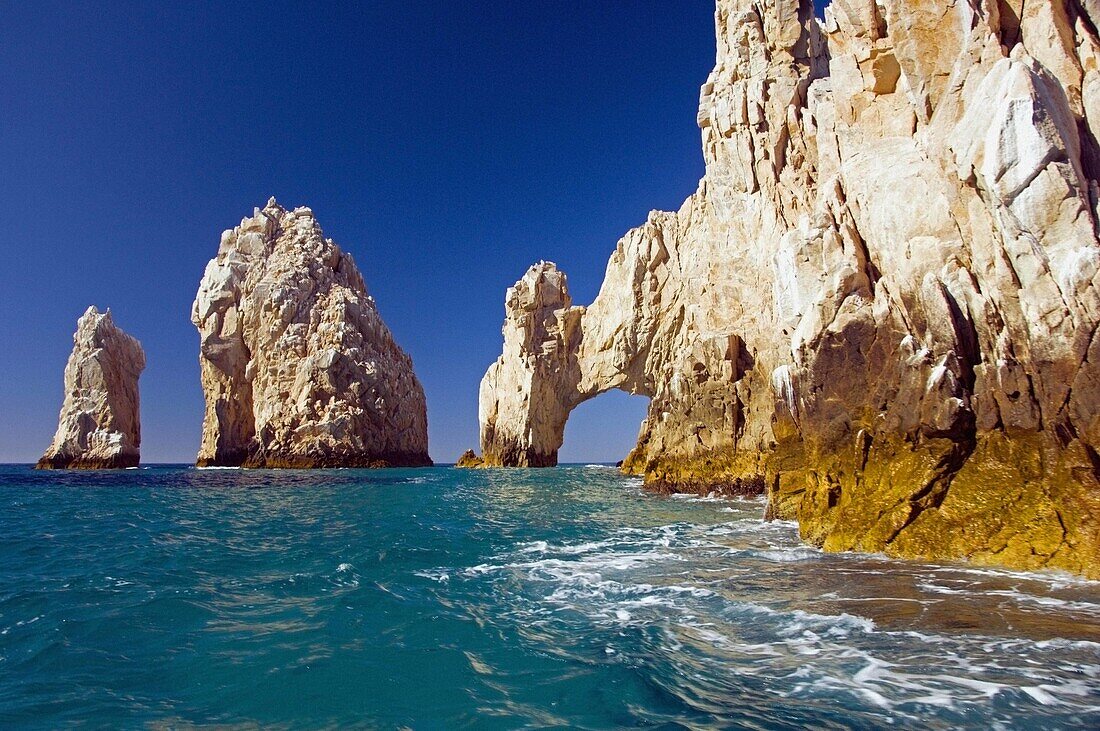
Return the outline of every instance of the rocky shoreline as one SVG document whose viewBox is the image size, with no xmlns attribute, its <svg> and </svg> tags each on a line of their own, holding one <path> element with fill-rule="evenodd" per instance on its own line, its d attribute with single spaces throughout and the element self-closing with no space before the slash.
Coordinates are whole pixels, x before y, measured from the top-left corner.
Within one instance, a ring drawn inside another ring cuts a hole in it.
<svg viewBox="0 0 1100 731">
<path fill-rule="evenodd" d="M 960 559 L 1025 569 L 1058 568 L 1100 579 L 1100 260 L 1097 236 L 1100 169 L 1100 47 L 1095 6 L 1070 0 L 1045 3 L 866 0 L 833 3 L 819 22 L 809 2 L 718 0 L 716 66 L 701 90 L 699 112 L 706 176 L 677 213 L 657 212 L 618 242 L 594 303 L 574 306 L 564 273 L 547 261 L 533 266 L 507 293 L 503 353 L 482 381 L 480 403 L 482 459 L 494 465 L 555 465 L 568 415 L 577 405 L 612 388 L 650 397 L 649 414 L 625 467 L 662 491 L 765 490 L 773 517 L 798 520 L 803 539 L 828 550 L 854 550 L 925 559 Z"/>
</svg>

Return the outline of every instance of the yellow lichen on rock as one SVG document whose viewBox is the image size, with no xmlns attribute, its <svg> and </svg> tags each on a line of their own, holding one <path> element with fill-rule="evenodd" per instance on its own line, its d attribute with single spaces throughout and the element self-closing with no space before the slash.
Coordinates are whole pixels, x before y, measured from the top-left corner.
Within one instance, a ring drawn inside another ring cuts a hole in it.
<svg viewBox="0 0 1100 731">
<path fill-rule="evenodd" d="M 475 453 L 474 450 L 466 450 L 460 457 L 455 466 L 458 468 L 479 468 L 487 466 L 484 460 Z"/>
</svg>

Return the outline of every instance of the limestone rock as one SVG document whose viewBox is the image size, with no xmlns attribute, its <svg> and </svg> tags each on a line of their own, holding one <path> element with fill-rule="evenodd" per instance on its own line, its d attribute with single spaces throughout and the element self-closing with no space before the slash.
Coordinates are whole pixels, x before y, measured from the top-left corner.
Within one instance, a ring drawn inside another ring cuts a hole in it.
<svg viewBox="0 0 1100 731">
<path fill-rule="evenodd" d="M 272 198 L 264 208 L 223 234 L 217 256 L 209 262 L 193 306 L 192 320 L 200 332 L 200 363 L 206 407 L 198 464 L 259 467 L 360 467 L 429 465 L 425 396 L 408 355 L 396 344 L 350 255 L 325 236 L 308 207 L 286 210 Z"/>
<path fill-rule="evenodd" d="M 973 561 L 1025 568 L 1056 567 L 1100 578 L 1100 244 L 1097 239 L 1100 111 L 1100 46 L 1093 3 L 1074 0 L 834 0 L 820 23 L 807 0 L 717 0 L 717 64 L 702 89 L 698 114 L 707 174 L 677 213 L 656 212 L 617 243 L 598 297 L 586 308 L 572 305 L 564 275 L 549 263 L 534 266 L 507 295 L 504 352 L 482 380 L 480 409 L 484 458 L 505 465 L 554 465 L 568 414 L 578 404 L 613 387 L 651 397 L 648 417 L 624 468 L 667 490 L 767 489 L 770 515 L 799 520 L 802 537 L 829 550 L 883 551 L 892 555 Z"/>
<path fill-rule="evenodd" d="M 482 380 L 479 396 L 479 420 L 482 426 L 481 440 L 484 464 L 494 466 L 542 467 L 556 464 L 557 449 L 562 443 L 566 418 L 574 403 L 576 390 L 567 384 L 576 379 L 577 349 L 580 334 L 578 326 L 585 309 L 571 306 L 566 277 L 553 263 L 541 262 L 532 267 L 508 292 L 506 298 L 507 317 L 503 328 L 504 352 Z"/>
<path fill-rule="evenodd" d="M 475 450 L 466 450 L 460 457 L 455 466 L 459 468 L 469 469 L 478 468 L 486 466 L 484 460 L 476 454 Z"/>
<path fill-rule="evenodd" d="M 36 466 L 40 469 L 108 469 L 134 467 L 139 464 L 140 418 L 138 380 L 145 366 L 145 357 L 140 343 L 114 325 L 110 311 L 101 314 L 93 305 L 79 318 L 73 338 L 74 346 L 64 372 L 65 395 L 54 440 Z"/>
</svg>

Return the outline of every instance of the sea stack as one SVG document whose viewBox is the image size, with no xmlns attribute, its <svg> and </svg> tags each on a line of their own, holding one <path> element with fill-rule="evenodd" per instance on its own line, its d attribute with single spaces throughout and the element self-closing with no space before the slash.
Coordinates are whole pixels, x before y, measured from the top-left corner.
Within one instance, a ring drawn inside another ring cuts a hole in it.
<svg viewBox="0 0 1100 731">
<path fill-rule="evenodd" d="M 36 465 L 37 469 L 111 469 L 137 467 L 140 459 L 140 413 L 138 382 L 145 365 L 145 357 L 140 342 L 114 325 L 110 311 L 101 314 L 93 305 L 79 318 L 73 338 L 74 346 L 64 372 L 65 393 L 57 430 L 51 445 Z"/>
<path fill-rule="evenodd" d="M 578 401 L 580 322 L 585 308 L 572 306 L 566 276 L 551 262 L 538 262 L 508 291 L 505 298 L 504 349 L 500 358 L 489 369 L 481 383 L 479 395 L 479 419 L 481 426 L 482 464 L 486 466 L 543 467 L 557 465 L 557 452 L 563 441 L 566 418 Z"/>
<path fill-rule="evenodd" d="M 457 468 L 472 469 L 486 466 L 481 458 L 477 455 L 475 451 L 471 449 L 472 450 L 466 450 L 459 458 L 455 465 Z"/>
<path fill-rule="evenodd" d="M 425 396 L 410 358 L 395 342 L 350 255 L 325 236 L 309 208 L 284 209 L 272 198 L 265 207 L 222 235 L 217 256 L 209 262 L 193 306 L 192 319 L 199 331 L 201 375 L 206 407 L 198 466 L 293 467 L 429 466 Z"/>
<path fill-rule="evenodd" d="M 926 559 L 957 559 L 1022 568 L 1059 568 L 1100 579 L 1100 246 L 1097 235 L 1100 164 L 1100 45 L 1096 4 L 1071 0 L 972 2 L 937 0 L 835 0 L 819 22 L 809 0 L 718 0 L 716 66 L 702 89 L 698 115 L 707 172 L 696 191 L 676 213 L 656 212 L 617 243 L 598 297 L 588 308 L 572 306 L 562 273 L 547 263 L 535 267 L 508 293 L 504 352 L 482 382 L 480 410 L 483 457 L 492 464 L 554 465 L 565 420 L 575 405 L 614 387 L 652 399 L 639 441 L 623 466 L 661 490 L 767 492 L 771 516 L 799 521 L 802 538 L 828 550 L 855 550 Z"/>
</svg>

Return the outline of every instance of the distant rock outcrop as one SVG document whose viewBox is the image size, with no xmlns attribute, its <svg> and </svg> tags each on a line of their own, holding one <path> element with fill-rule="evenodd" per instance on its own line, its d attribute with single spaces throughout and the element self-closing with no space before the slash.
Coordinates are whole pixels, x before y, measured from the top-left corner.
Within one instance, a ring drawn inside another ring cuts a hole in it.
<svg viewBox="0 0 1100 731">
<path fill-rule="evenodd" d="M 73 338 L 74 346 L 64 372 L 65 395 L 55 436 L 49 448 L 37 464 L 38 469 L 107 469 L 133 467 L 139 465 L 140 419 L 138 380 L 145 366 L 145 357 L 140 343 L 114 325 L 110 311 L 101 314 L 93 305 L 79 318 Z"/>
<path fill-rule="evenodd" d="M 484 460 L 478 456 L 474 450 L 466 450 L 460 457 L 455 466 L 459 468 L 477 468 L 485 466 Z"/>
<path fill-rule="evenodd" d="M 201 335 L 201 370 L 206 409 L 198 465 L 260 467 L 364 467 L 429 465 L 425 396 L 409 357 L 394 341 L 350 256 L 324 236 L 309 207 L 287 211 L 273 199 L 262 209 L 223 234 L 217 256 L 208 264 L 193 307 L 192 320 Z"/>
<path fill-rule="evenodd" d="M 572 306 L 564 275 L 551 264 L 536 265 L 508 292 L 504 352 L 482 382 L 480 410 L 483 457 L 492 464 L 533 466 L 555 464 L 568 412 L 585 400 L 613 387 L 651 397 L 648 417 L 626 467 L 662 490 L 768 491 L 771 515 L 798 520 L 803 538 L 829 550 L 856 550 L 935 559 L 956 558 L 1023 568 L 1053 567 L 1100 577 L 1100 249 L 1097 236 L 1100 165 L 1100 43 L 1096 3 L 1073 0 L 834 0 L 819 22 L 809 0 L 718 0 L 717 64 L 702 89 L 699 113 L 707 175 L 677 213 L 656 212 L 618 243 L 598 296 L 588 308 Z"/>
</svg>

